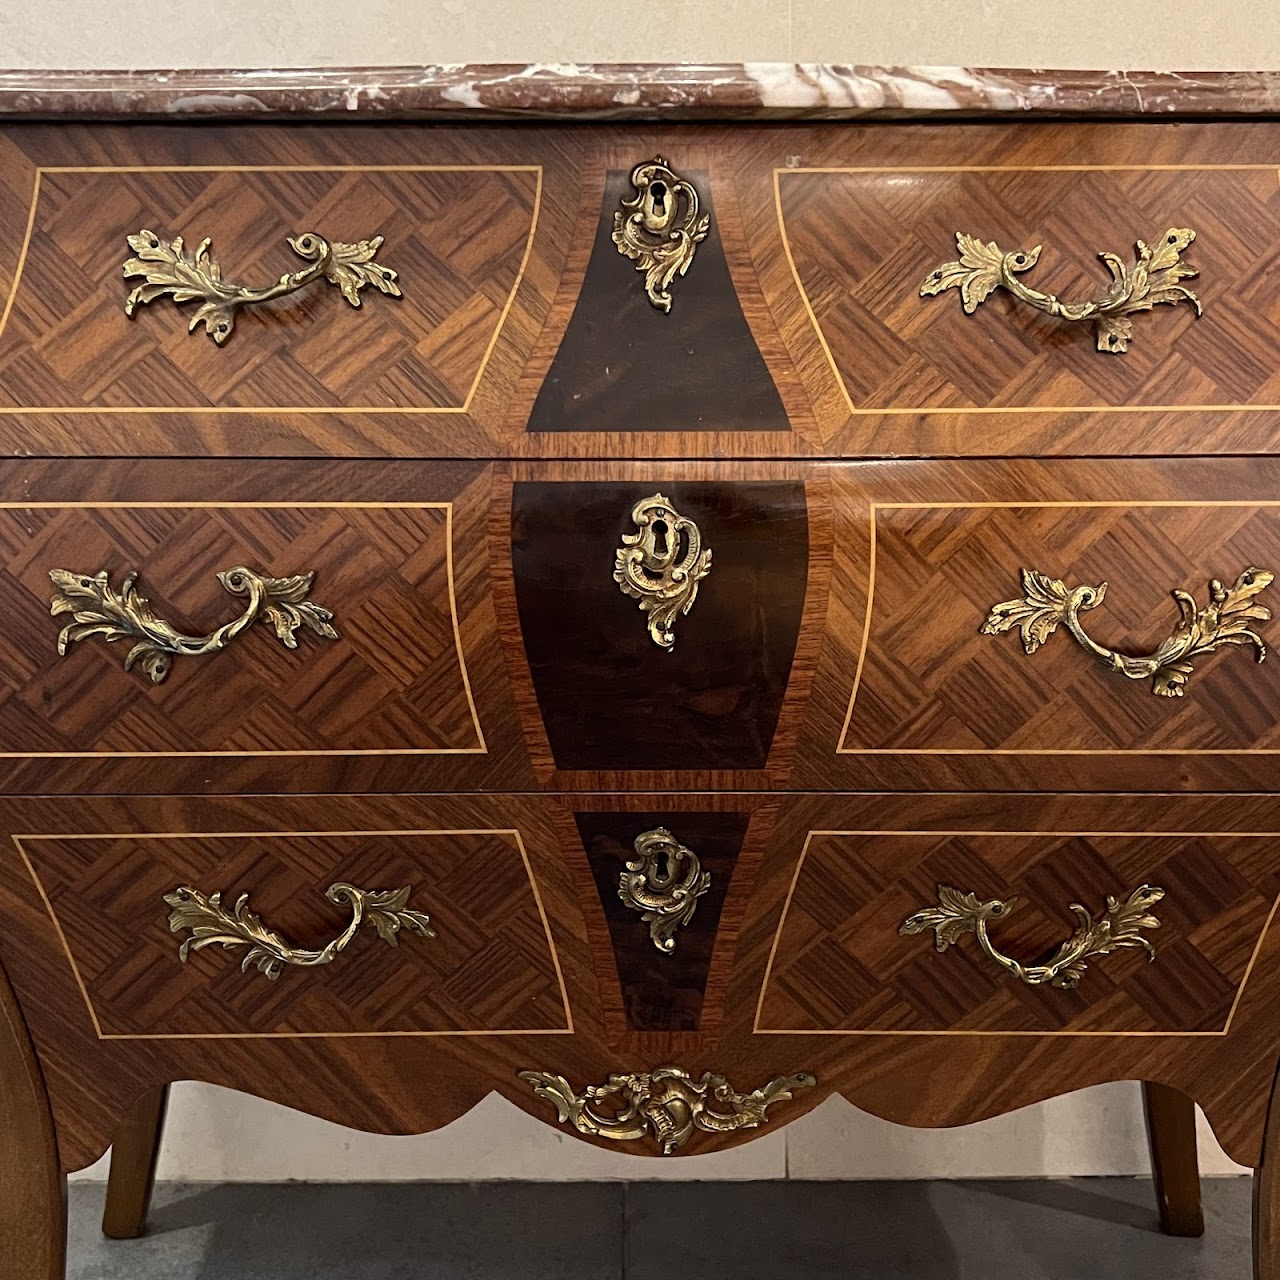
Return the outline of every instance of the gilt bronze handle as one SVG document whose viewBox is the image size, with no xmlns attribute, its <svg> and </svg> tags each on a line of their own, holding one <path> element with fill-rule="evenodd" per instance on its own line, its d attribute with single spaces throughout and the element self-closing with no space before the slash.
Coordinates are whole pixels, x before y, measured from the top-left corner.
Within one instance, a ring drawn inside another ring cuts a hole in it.
<svg viewBox="0 0 1280 1280">
<path fill-rule="evenodd" d="M 1002 953 L 991 943 L 986 922 L 1009 915 L 1018 899 L 979 901 L 975 893 L 964 893 L 950 886 L 938 885 L 938 906 L 928 907 L 909 916 L 898 929 L 901 935 L 912 935 L 934 930 L 936 950 L 943 953 L 967 933 L 974 934 L 983 953 L 1001 968 L 1029 986 L 1048 984 L 1063 989 L 1075 989 L 1086 971 L 1088 958 L 1123 948 L 1141 947 L 1153 961 L 1156 948 L 1140 931 L 1158 928 L 1160 923 L 1150 910 L 1165 896 L 1165 890 L 1147 885 L 1138 886 L 1124 902 L 1108 895 L 1103 915 L 1097 920 L 1081 903 L 1071 903 L 1069 909 L 1077 918 L 1076 929 L 1045 964 L 1025 965 Z"/>
<path fill-rule="evenodd" d="M 724 1075 L 705 1072 L 697 1079 L 687 1070 L 673 1066 L 660 1066 L 650 1071 L 611 1073 L 605 1084 L 589 1085 L 579 1094 L 563 1075 L 529 1070 L 518 1072 L 519 1078 L 532 1086 L 535 1094 L 555 1105 L 559 1123 L 569 1122 L 580 1133 L 613 1141 L 655 1140 L 664 1156 L 678 1153 L 697 1131 L 724 1133 L 756 1128 L 767 1122 L 767 1110 L 777 1102 L 790 1100 L 798 1089 L 814 1087 L 816 1078 L 805 1072 L 777 1077 L 746 1095 L 733 1089 Z"/>
<path fill-rule="evenodd" d="M 657 493 L 636 503 L 630 515 L 639 532 L 622 535 L 622 546 L 616 550 L 613 576 L 623 593 L 639 600 L 641 610 L 648 615 L 648 631 L 654 643 L 669 651 L 675 643 L 674 627 L 677 616 L 689 614 L 697 595 L 699 582 L 711 571 L 712 549 L 703 546 L 701 533 L 693 520 L 680 515 L 663 495 Z"/>
<path fill-rule="evenodd" d="M 1210 602 L 1201 610 L 1188 592 L 1176 588 L 1172 593 L 1181 614 L 1171 634 L 1152 653 L 1136 656 L 1124 655 L 1098 644 L 1084 631 L 1078 615 L 1102 603 L 1108 583 L 1067 589 L 1062 581 L 1025 567 L 1021 572 L 1024 597 L 994 605 L 980 630 L 984 634 L 998 634 L 1018 627 L 1026 654 L 1031 655 L 1063 623 L 1076 642 L 1110 669 L 1136 681 L 1151 676 L 1154 694 L 1180 698 L 1193 670 L 1191 660 L 1225 645 L 1253 645 L 1257 663 L 1266 659 L 1266 646 L 1251 624 L 1270 620 L 1271 610 L 1255 602 L 1255 597 L 1273 581 L 1273 572 L 1253 567 L 1244 570 L 1230 588 L 1214 578 L 1209 585 Z"/>
<path fill-rule="evenodd" d="M 186 252 L 182 236 L 166 241 L 152 231 L 144 229 L 126 240 L 137 256 L 127 259 L 122 270 L 126 279 L 142 278 L 143 282 L 134 286 L 123 305 L 127 315 L 133 318 L 138 307 L 169 293 L 176 304 L 194 301 L 202 303 L 191 315 L 187 331 L 192 332 L 200 322 L 217 345 L 221 346 L 231 337 L 238 309 L 288 295 L 323 277 L 337 287 L 353 308 L 361 306 L 360 291 L 369 283 L 386 295 L 402 297 L 396 273 L 373 260 L 384 239 L 380 236 L 354 243 L 331 242 L 313 231 L 286 238 L 291 248 L 310 265 L 280 277 L 273 285 L 252 287 L 222 281 L 220 265 L 210 257 L 211 239 L 202 239 L 193 256 Z"/>
<path fill-rule="evenodd" d="M 692 921 L 699 898 L 710 889 L 711 873 L 703 871 L 697 854 L 678 842 L 666 828 L 659 827 L 640 834 L 634 841 L 636 857 L 628 861 L 619 881 L 619 897 L 626 906 L 642 913 L 642 920 L 650 926 L 650 937 L 655 947 L 665 954 L 673 953 L 676 945 L 675 932 Z"/>
<path fill-rule="evenodd" d="M 258 619 L 272 625 L 280 642 L 289 649 L 297 648 L 296 631 L 304 626 L 325 639 L 338 639 L 331 612 L 306 598 L 314 576 L 312 572 L 285 578 L 268 578 L 239 565 L 217 575 L 224 588 L 233 595 L 249 597 L 243 614 L 205 636 L 187 636 L 152 613 L 148 601 L 136 591 L 137 573 L 126 574 L 119 592 L 110 586 L 106 569 L 92 576 L 59 569 L 49 571 L 56 590 L 52 598 L 51 615 L 71 614 L 74 620 L 62 629 L 57 641 L 58 654 L 65 655 L 70 645 L 97 634 L 109 642 L 128 637 L 137 641 L 123 658 L 126 672 L 137 663 L 155 685 L 167 678 L 175 656 L 198 656 L 220 651 Z"/>
<path fill-rule="evenodd" d="M 1021 302 L 1062 321 L 1090 323 L 1094 326 L 1098 351 L 1116 354 L 1125 352 L 1133 332 L 1131 314 L 1150 310 L 1157 304 L 1190 303 L 1198 317 L 1203 309 L 1196 295 L 1178 281 L 1198 276 L 1198 272 L 1180 260 L 1180 255 L 1194 241 L 1196 233 L 1188 228 L 1169 228 L 1152 247 L 1138 239 L 1135 265 L 1130 269 L 1117 254 L 1105 251 L 1098 254 L 1111 273 L 1112 283 L 1100 297 L 1075 303 L 1030 288 L 1015 277 L 1036 264 L 1042 247 L 1005 252 L 995 244 L 961 232 L 955 233 L 960 260 L 941 264 L 927 275 L 918 289 L 921 296 L 935 296 L 948 289 L 959 289 L 964 312 L 969 315 L 997 288 L 1003 288 Z"/>
<path fill-rule="evenodd" d="M 630 175 L 635 195 L 621 200 L 622 210 L 615 211 L 612 238 L 620 254 L 636 262 L 635 270 L 645 272 L 645 290 L 651 305 L 665 313 L 672 311 L 671 285 L 677 276 L 683 277 L 691 266 L 697 246 L 709 235 L 710 215 L 701 213 L 698 193 L 691 183 L 679 176 L 660 156 L 636 166 Z"/>
<path fill-rule="evenodd" d="M 263 924 L 259 916 L 248 909 L 248 894 L 242 894 L 229 910 L 223 905 L 220 891 L 207 896 L 187 885 L 163 896 L 170 909 L 169 928 L 172 934 L 191 933 L 179 946 L 179 959 L 185 964 L 189 954 L 217 944 L 226 949 L 247 947 L 240 970 L 255 966 L 270 980 L 277 981 L 285 966 L 310 967 L 328 965 L 348 946 L 362 925 L 373 928 L 386 943 L 396 947 L 401 928 L 428 939 L 436 936 L 427 913 L 408 908 L 409 885 L 395 890 L 363 890 L 346 883 L 333 883 L 324 896 L 334 904 L 347 903 L 353 917 L 342 933 L 320 949 L 299 948 Z"/>
</svg>

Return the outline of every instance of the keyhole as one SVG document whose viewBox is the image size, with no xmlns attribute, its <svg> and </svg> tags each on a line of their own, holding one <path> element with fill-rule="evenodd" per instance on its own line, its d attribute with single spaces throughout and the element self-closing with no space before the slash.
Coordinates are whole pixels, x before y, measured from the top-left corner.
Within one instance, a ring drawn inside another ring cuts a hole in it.
<svg viewBox="0 0 1280 1280">
<path fill-rule="evenodd" d="M 667 194 L 667 189 L 666 184 L 660 181 L 656 181 L 651 184 L 649 189 L 652 198 L 655 211 L 660 215 L 665 214 L 665 201 Z"/>
<path fill-rule="evenodd" d="M 665 557 L 668 553 L 668 541 L 669 527 L 664 520 L 656 520 L 652 526 L 655 554 Z"/>
</svg>

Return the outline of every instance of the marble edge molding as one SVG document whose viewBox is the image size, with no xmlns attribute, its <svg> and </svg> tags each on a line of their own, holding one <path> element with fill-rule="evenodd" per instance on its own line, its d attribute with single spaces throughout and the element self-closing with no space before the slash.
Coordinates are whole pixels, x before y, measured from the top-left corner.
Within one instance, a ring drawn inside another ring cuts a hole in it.
<svg viewBox="0 0 1280 1280">
<path fill-rule="evenodd" d="M 640 119 L 925 117 L 940 115 L 1031 114 L 1047 116 L 1174 116 L 1214 114 L 1267 115 L 1280 112 L 1280 72 L 1221 71 L 1193 73 L 909 67 L 775 63 L 718 64 L 531 64 L 444 64 L 415 67 L 203 70 L 0 70 L 0 116 L 32 118 L 308 117 L 465 119 L 480 116 L 635 120 Z"/>
</svg>

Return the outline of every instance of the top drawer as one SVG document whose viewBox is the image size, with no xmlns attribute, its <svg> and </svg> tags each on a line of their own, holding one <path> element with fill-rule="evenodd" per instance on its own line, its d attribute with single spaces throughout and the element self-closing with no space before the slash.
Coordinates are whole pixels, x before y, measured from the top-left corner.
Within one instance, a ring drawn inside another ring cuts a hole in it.
<svg viewBox="0 0 1280 1280">
<path fill-rule="evenodd" d="M 1280 240 L 1280 140 L 1274 125 L 1142 125 L 931 128 L 696 126 L 590 129 L 11 126 L 0 134 L 7 180 L 0 192 L 0 448 L 23 454 L 538 457 L 1009 455 L 1259 451 L 1275 447 L 1279 398 L 1274 247 Z M 646 297 L 646 255 L 624 233 L 637 195 L 634 168 L 664 155 L 676 218 L 688 221 L 688 270 Z M 966 288 L 922 297 L 952 277 Z M 956 271 L 957 231 L 971 238 Z"/>
</svg>

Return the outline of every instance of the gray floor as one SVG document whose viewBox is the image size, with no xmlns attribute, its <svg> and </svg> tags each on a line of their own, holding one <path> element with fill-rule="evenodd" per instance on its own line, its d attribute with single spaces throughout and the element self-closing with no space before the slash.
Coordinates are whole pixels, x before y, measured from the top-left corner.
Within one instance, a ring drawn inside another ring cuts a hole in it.
<svg viewBox="0 0 1280 1280">
<path fill-rule="evenodd" d="M 103 1189 L 87 1183 L 72 1186 L 69 1280 L 781 1280 L 851 1280 L 1211 1280 L 1249 1280 L 1249 1179 L 1205 1181 L 1206 1236 L 1201 1240 L 1176 1240 L 1157 1234 L 1150 1183 L 1132 1179 L 942 1183 L 811 1183 L 372 1185 L 165 1185 L 158 1189 L 150 1236 L 134 1242 L 106 1242 L 97 1231 Z"/>
</svg>

